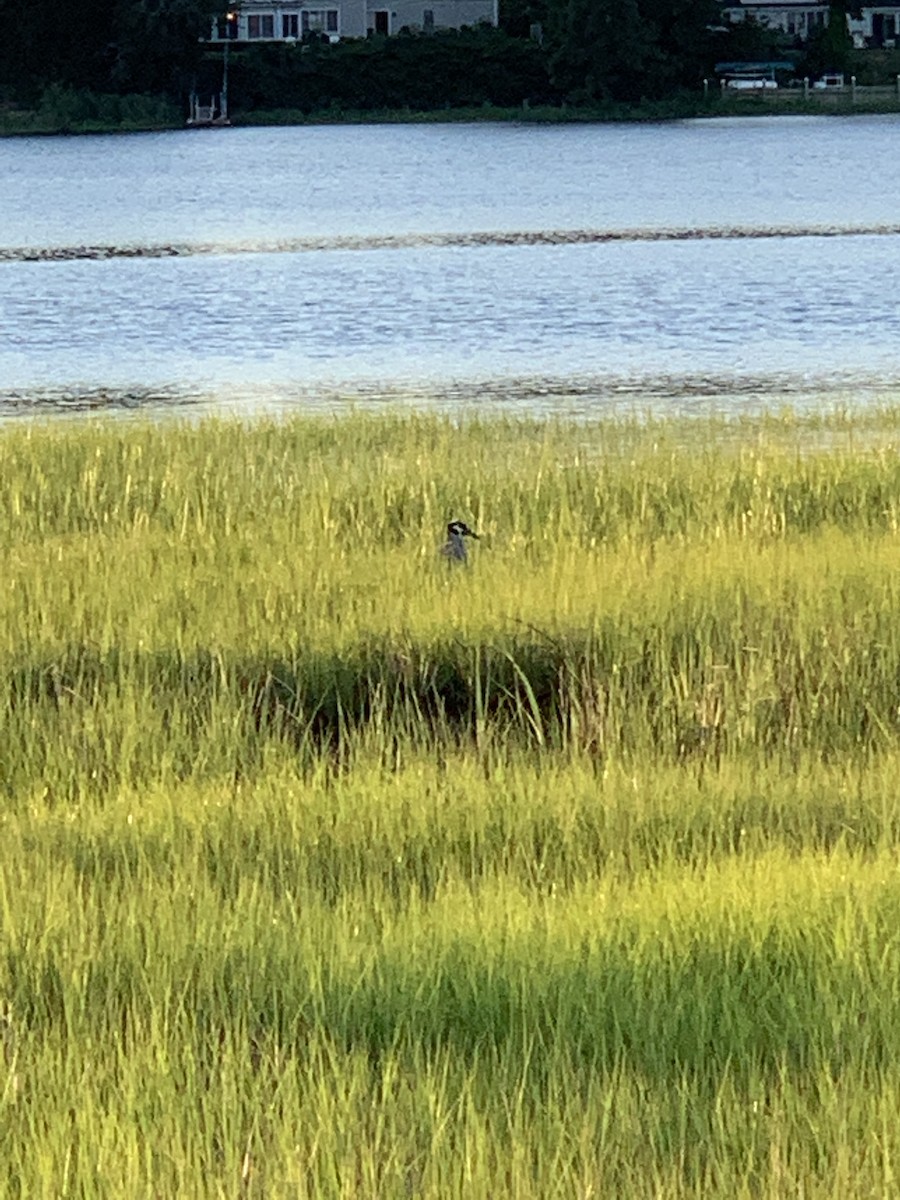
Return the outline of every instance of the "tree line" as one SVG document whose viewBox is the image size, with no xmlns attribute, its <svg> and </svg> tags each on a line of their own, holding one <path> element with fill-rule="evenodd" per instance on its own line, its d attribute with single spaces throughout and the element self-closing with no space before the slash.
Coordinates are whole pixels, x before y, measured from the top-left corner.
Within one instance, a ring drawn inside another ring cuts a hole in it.
<svg viewBox="0 0 900 1200">
<path fill-rule="evenodd" d="M 180 97 L 203 56 L 202 38 L 208 37 L 214 13 L 221 9 L 223 0 L 27 0 L 0 0 L 0 27 L 4 32 L 0 42 L 0 101 L 34 103 L 46 87 L 57 86 L 121 95 L 140 94 Z"/>
<path fill-rule="evenodd" d="M 310 111 L 337 107 L 370 110 L 385 108 L 431 109 L 464 105 L 540 103 L 634 103 L 698 89 L 719 59 L 777 54 L 779 42 L 763 27 L 723 25 L 721 0 L 501 0 L 499 29 L 486 27 L 329 44 L 312 40 L 304 48 L 274 43 L 234 48 L 231 57 L 232 108 L 294 108 Z M 35 105 L 48 90 L 64 88 L 104 95 L 145 95 L 180 102 L 195 86 L 209 91 L 220 77 L 222 49 L 206 43 L 213 19 L 223 12 L 220 0 L 31 0 L 0 0 L 0 103 Z M 833 15 L 845 13 L 846 3 L 835 0 Z M 822 54 L 834 57 L 836 50 L 826 43 Z"/>
</svg>

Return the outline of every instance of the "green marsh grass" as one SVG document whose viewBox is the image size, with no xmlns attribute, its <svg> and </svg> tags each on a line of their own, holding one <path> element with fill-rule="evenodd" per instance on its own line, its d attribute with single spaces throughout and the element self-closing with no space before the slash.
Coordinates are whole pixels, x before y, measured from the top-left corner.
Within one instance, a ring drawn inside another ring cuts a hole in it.
<svg viewBox="0 0 900 1200">
<path fill-rule="evenodd" d="M 0 1017 L 0 1140 L 6 1196 L 838 1197 L 891 1196 L 900 1146 L 900 544 L 900 412 L 888 408 L 859 415 L 586 423 L 387 415 L 279 422 L 9 428 L 0 438 L 0 734 Z M 436 554 L 447 519 L 459 515 L 483 533 L 468 570 L 451 571 Z"/>
</svg>

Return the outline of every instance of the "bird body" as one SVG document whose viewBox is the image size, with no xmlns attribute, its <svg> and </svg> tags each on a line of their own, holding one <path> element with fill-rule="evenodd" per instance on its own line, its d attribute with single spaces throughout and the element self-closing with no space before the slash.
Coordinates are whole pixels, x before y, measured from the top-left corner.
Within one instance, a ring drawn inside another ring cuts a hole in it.
<svg viewBox="0 0 900 1200">
<path fill-rule="evenodd" d="M 447 527 L 448 541 L 441 547 L 441 554 L 451 563 L 456 562 L 465 565 L 468 560 L 467 548 L 465 538 L 472 538 L 478 541 L 478 535 L 468 527 L 464 521 L 454 520 L 449 523 Z"/>
</svg>

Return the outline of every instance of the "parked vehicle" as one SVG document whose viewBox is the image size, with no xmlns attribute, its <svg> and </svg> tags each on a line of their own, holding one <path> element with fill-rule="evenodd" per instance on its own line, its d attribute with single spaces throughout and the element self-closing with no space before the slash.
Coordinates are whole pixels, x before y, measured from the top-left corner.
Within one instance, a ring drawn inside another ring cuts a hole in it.
<svg viewBox="0 0 900 1200">
<path fill-rule="evenodd" d="M 731 90 L 772 90 L 777 89 L 778 85 L 775 79 L 768 76 L 758 75 L 741 75 L 726 79 L 725 86 Z"/>
</svg>

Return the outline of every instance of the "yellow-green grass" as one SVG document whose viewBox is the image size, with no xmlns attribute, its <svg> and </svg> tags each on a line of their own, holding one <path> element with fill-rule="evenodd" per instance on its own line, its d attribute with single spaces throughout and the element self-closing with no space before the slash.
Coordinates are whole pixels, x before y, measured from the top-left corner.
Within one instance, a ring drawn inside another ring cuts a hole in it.
<svg viewBox="0 0 900 1200">
<path fill-rule="evenodd" d="M 5 1011 L 0 1077 L 0 1196 L 889 1197 L 900 1147 L 900 508 L 899 411 L 733 421 L 565 423 L 388 416 L 265 423 L 8 429 L 0 439 L 0 840 L 0 1011 Z M 483 534 L 468 569 L 452 569 L 435 553 L 449 518 L 464 517 Z"/>
</svg>

